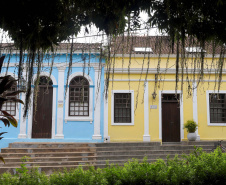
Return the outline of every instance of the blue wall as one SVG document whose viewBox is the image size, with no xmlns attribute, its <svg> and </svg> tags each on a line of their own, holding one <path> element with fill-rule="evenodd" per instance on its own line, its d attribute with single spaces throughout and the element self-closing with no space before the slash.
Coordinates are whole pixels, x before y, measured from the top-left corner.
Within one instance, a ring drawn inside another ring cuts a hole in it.
<svg viewBox="0 0 226 185">
<path fill-rule="evenodd" d="M 102 68 L 101 81 L 101 92 L 100 90 L 101 96 L 101 118 L 100 116 L 101 124 L 101 131 L 102 139 L 98 141 L 91 140 L 94 133 L 94 120 L 91 124 L 89 121 L 68 121 L 63 123 L 63 129 L 64 139 L 17 139 L 20 132 L 20 120 L 18 121 L 18 125 L 17 129 L 12 126 L 6 128 L 3 123 L 0 126 L 2 127 L 0 131 L 3 132 L 8 132 L 3 135 L 4 139 L 0 141 L 0 148 L 7 147 L 8 143 L 15 142 L 74 142 L 103 142 L 104 118 L 104 68 Z M 97 55 L 93 55 L 89 56 L 88 54 L 83 55 L 79 54 L 73 54 L 73 63 L 84 63 L 84 61 L 87 65 L 90 63 L 100 63 L 98 62 L 104 63 L 104 60 L 100 61 Z M 92 81 L 93 81 L 94 85 L 89 88 L 93 88 L 93 111 L 95 104 L 95 72 L 93 67 L 86 67 L 84 70 L 83 67 L 72 67 L 71 74 L 78 72 L 84 72 L 91 77 Z M 68 66 L 70 56 L 71 55 L 61 54 L 54 58 L 54 64 L 61 63 L 65 63 L 65 66 Z M 55 78 L 58 84 L 58 69 L 53 64 L 52 74 Z M 14 63 L 19 62 L 19 56 L 12 55 L 10 59 L 10 63 Z M 16 79 L 18 71 L 16 67 L 9 67 L 7 71 L 16 74 Z M 51 57 L 47 56 L 43 63 L 49 63 L 51 67 L 51 58 Z M 43 67 L 40 71 L 49 73 L 50 67 Z M 64 84 L 66 85 L 68 67 L 67 67 L 65 71 Z M 54 88 L 56 88 L 56 102 L 58 98 L 58 85 L 55 85 Z M 57 105 L 56 108 L 56 112 L 55 135 L 57 128 Z M 9 55 L 8 54 L 5 59 L 4 63 L 8 63 Z M 20 114 L 23 114 L 23 112 L 20 104 L 18 104 L 20 110 Z M 3 66 L 2 73 L 6 72 L 6 68 Z M 27 125 L 25 129 L 28 129 L 28 120 L 26 120 Z M 34 68 L 34 73 L 37 73 L 37 68 Z M 65 103 L 64 105 L 64 118 L 65 116 Z M 94 111 L 93 113 L 93 120 L 94 118 Z M 64 91 L 67 88 L 65 87 Z"/>
</svg>

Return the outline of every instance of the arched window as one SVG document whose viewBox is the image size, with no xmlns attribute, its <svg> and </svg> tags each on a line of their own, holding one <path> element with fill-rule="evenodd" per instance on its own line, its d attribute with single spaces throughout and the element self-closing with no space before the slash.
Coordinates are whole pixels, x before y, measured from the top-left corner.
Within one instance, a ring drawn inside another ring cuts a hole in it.
<svg viewBox="0 0 226 185">
<path fill-rule="evenodd" d="M 81 76 L 76 76 L 70 81 L 69 88 L 69 111 L 68 115 L 71 116 L 89 116 L 89 83 L 87 79 L 85 77 Z"/>
<path fill-rule="evenodd" d="M 5 111 L 13 116 L 16 116 L 16 102 L 12 101 L 7 101 L 2 105 L 2 109 L 1 110 Z M 5 92 L 10 93 L 17 91 L 17 83 L 15 82 L 11 88 L 10 88 Z M 17 95 L 13 95 L 11 96 L 6 96 L 9 98 L 17 98 Z M 0 111 L 0 115 L 2 116 L 3 115 Z"/>
</svg>

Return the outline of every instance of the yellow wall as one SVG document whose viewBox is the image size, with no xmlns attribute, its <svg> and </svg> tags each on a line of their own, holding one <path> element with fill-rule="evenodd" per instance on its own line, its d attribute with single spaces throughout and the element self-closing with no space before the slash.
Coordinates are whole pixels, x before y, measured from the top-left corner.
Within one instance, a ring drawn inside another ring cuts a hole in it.
<svg viewBox="0 0 226 185">
<path fill-rule="evenodd" d="M 215 140 L 226 139 L 226 126 L 209 126 L 207 123 L 207 96 L 206 91 L 208 90 L 212 90 L 216 89 L 216 93 L 218 91 L 215 86 L 215 83 L 213 82 L 210 83 L 206 83 L 202 85 L 199 87 L 197 92 L 198 98 L 198 112 L 199 134 L 202 140 Z M 226 84 L 222 82 L 220 90 L 226 90 Z"/>
<path fill-rule="evenodd" d="M 135 112 L 134 119 L 134 125 L 124 126 L 126 125 L 120 126 L 122 125 L 111 125 L 111 98 L 109 98 L 108 103 L 108 115 L 109 121 L 108 119 L 109 129 L 109 135 L 111 139 L 111 141 L 142 141 L 143 139 L 144 125 L 144 107 L 142 103 L 142 97 L 144 90 L 143 86 L 141 84 L 138 92 L 138 88 L 139 82 L 134 82 L 129 84 L 128 82 L 121 82 L 119 83 L 115 82 L 114 84 L 113 82 L 113 87 L 112 89 L 112 84 L 109 85 L 109 97 L 111 97 L 111 91 L 114 90 L 134 90 L 134 108 Z M 137 109 L 136 106 L 136 100 L 138 100 Z M 138 93 L 139 91 L 138 99 L 136 98 Z"/>
<path fill-rule="evenodd" d="M 143 75 L 137 74 L 119 74 L 115 73 L 113 80 L 111 75 L 110 77 L 109 90 L 108 111 L 108 134 L 112 142 L 129 141 L 143 141 L 144 129 L 144 80 L 146 76 L 144 71 Z M 200 83 L 197 92 L 198 114 L 198 125 L 199 123 L 198 131 L 201 140 L 209 140 L 226 139 L 226 126 L 209 126 L 207 123 L 207 105 L 206 90 L 212 90 L 216 89 L 215 82 L 206 82 L 209 80 L 215 80 L 216 78 L 214 74 L 210 75 L 203 76 L 204 82 Z M 176 85 L 175 80 L 175 74 L 166 74 L 168 73 L 160 75 L 162 82 L 158 83 L 156 91 L 157 95 L 154 101 L 152 97 L 152 93 L 154 92 L 155 82 L 154 83 L 155 75 L 153 74 L 148 74 L 147 79 L 149 80 L 148 85 L 149 103 L 149 133 L 152 141 L 162 141 L 159 137 L 159 115 L 160 108 L 159 101 L 159 91 L 174 90 Z M 111 125 L 111 90 L 134 90 L 134 105 L 136 108 L 136 102 L 138 102 L 135 112 L 134 125 L 129 126 L 115 125 Z M 183 86 L 183 123 L 189 120 L 193 119 L 193 96 L 192 98 L 193 90 L 188 91 L 188 85 L 192 86 L 193 75 L 189 73 L 188 77 L 191 83 L 184 81 Z M 130 68 L 142 68 L 143 58 L 137 58 L 131 60 Z M 175 58 L 169 60 L 167 65 L 167 58 L 163 58 L 161 62 L 161 67 L 164 68 L 168 66 L 174 66 L 171 68 L 175 68 Z M 158 58 L 152 58 L 150 61 L 150 68 L 155 68 L 158 63 Z M 122 68 L 122 58 L 116 58 L 115 63 L 115 68 Z M 129 59 L 125 57 L 123 66 L 124 70 L 128 70 Z M 184 132 L 184 138 L 181 140 L 187 140 L 187 133 L 186 129 L 181 131 Z M 222 83 L 220 90 L 226 90 L 226 84 Z M 157 105 L 157 109 L 150 109 L 150 105 Z M 181 84 L 179 81 L 178 86 L 178 90 L 181 90 Z M 144 68 L 148 67 L 147 66 L 147 59 L 145 62 Z M 209 63 L 213 60 L 209 59 L 208 58 L 207 63 Z M 124 81 L 129 78 L 132 81 Z M 184 78 L 185 80 L 187 76 L 185 74 Z M 139 92 L 138 98 L 136 97 Z M 196 79 L 199 77 L 196 75 Z M 141 79 L 140 82 L 137 80 Z M 181 74 L 180 77 L 181 80 Z"/>
</svg>

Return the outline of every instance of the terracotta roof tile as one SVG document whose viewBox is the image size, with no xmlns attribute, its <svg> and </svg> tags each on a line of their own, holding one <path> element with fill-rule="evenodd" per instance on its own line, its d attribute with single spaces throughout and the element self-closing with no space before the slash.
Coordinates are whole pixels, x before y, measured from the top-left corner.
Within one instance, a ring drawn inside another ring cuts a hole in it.
<svg viewBox="0 0 226 185">
<path fill-rule="evenodd" d="M 99 50 L 102 44 L 100 43 L 74 43 L 73 46 L 73 51 L 84 50 L 84 51 L 95 50 Z M 69 53 L 71 48 L 71 43 L 60 43 L 59 45 L 55 45 L 54 47 L 57 51 L 64 50 L 68 50 Z M 10 50 L 10 49 L 14 50 L 16 49 L 13 43 L 0 43 L 0 50 Z"/>
<path fill-rule="evenodd" d="M 153 51 L 152 54 L 160 54 L 158 53 L 165 54 L 176 54 L 177 49 L 176 47 L 176 42 L 172 48 L 172 43 L 169 36 L 139 36 L 125 37 L 121 36 L 119 37 L 118 37 L 112 41 L 111 49 L 111 53 L 114 54 L 136 54 L 143 54 L 146 52 L 135 52 L 134 49 L 136 47 L 141 47 L 146 48 L 150 47 Z M 185 42 L 185 47 L 200 47 L 200 43 L 194 41 L 194 39 L 187 39 Z M 204 50 L 205 50 L 207 54 L 212 54 L 213 50 L 212 43 L 206 43 L 205 46 Z M 218 54 L 220 53 L 220 48 L 218 45 L 215 49 L 215 53 Z M 179 44 L 179 50 L 181 50 L 181 41 Z"/>
</svg>

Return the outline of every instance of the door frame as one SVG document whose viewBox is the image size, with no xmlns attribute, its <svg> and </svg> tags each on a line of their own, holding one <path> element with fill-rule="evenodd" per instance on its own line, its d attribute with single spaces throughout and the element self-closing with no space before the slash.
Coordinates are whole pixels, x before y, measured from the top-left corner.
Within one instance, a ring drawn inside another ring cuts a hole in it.
<svg viewBox="0 0 226 185">
<path fill-rule="evenodd" d="M 160 89 L 159 94 L 159 139 L 163 140 L 162 139 L 162 97 L 161 99 L 163 93 L 164 94 L 175 94 L 175 90 L 165 90 L 161 91 Z M 184 136 L 183 123 L 184 125 L 183 116 L 183 94 L 181 90 L 177 90 L 177 94 L 180 94 L 180 136 L 181 142 L 183 138 L 184 140 Z"/>
<path fill-rule="evenodd" d="M 52 124 L 51 139 L 54 139 L 55 137 L 55 133 L 56 117 L 56 92 L 57 82 L 54 76 L 52 74 L 50 77 L 53 83 L 53 91 L 52 108 Z M 34 139 L 31 137 L 32 131 L 33 115 L 33 102 L 34 96 L 33 92 L 34 88 L 32 88 L 31 97 L 31 107 L 28 114 L 28 130 L 27 137 L 30 139 Z M 41 72 L 39 76 L 49 76 L 49 73 L 45 72 Z M 37 74 L 36 73 L 33 77 L 32 83 L 33 85 L 37 78 Z"/>
</svg>

